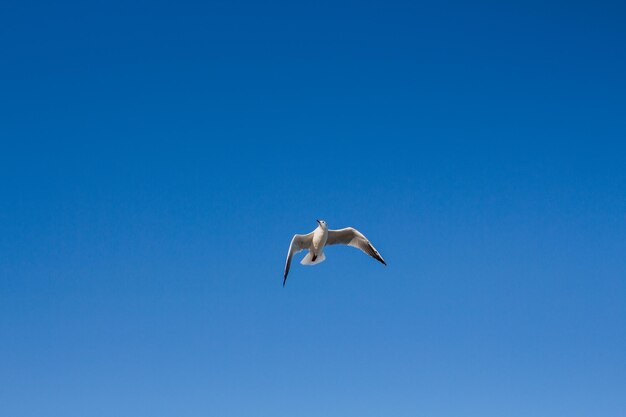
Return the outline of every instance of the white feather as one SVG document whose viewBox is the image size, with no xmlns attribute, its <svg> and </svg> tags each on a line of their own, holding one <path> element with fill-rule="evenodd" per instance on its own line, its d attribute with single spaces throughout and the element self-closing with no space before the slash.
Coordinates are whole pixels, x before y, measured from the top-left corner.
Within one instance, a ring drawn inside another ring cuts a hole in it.
<svg viewBox="0 0 626 417">
<path fill-rule="evenodd" d="M 322 262 L 326 259 L 325 255 L 323 252 L 317 256 L 316 260 L 312 262 L 312 252 L 308 252 L 306 256 L 302 259 L 300 263 L 303 265 L 314 265 L 318 264 Z"/>
</svg>

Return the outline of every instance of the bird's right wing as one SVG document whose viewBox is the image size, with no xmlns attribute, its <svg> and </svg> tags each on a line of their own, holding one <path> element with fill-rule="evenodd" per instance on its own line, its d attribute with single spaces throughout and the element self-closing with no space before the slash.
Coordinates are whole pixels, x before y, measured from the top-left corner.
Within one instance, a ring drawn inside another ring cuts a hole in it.
<svg viewBox="0 0 626 417">
<path fill-rule="evenodd" d="M 310 248 L 312 241 L 313 233 L 308 233 L 310 234 L 302 235 L 296 234 L 292 239 L 289 249 L 286 261 L 284 273 L 284 277 L 283 286 L 285 286 L 287 276 L 289 272 L 292 259 L 293 255 L 302 251 L 303 250 Z"/>
<path fill-rule="evenodd" d="M 365 236 L 357 230 L 351 227 L 337 230 L 329 230 L 326 245 L 334 245 L 341 244 L 351 246 L 357 248 L 385 265 L 388 265 L 386 263 L 380 254 Z"/>
</svg>

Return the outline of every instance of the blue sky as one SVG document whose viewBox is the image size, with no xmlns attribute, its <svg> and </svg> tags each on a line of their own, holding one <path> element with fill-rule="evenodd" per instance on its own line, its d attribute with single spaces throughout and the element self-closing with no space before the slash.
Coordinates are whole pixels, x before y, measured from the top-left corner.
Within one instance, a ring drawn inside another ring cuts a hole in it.
<svg viewBox="0 0 626 417">
<path fill-rule="evenodd" d="M 626 405 L 626 36 L 624 5 L 601 2 L 440 3 L 390 2 L 318 3 L 262 2 L 2 2 L 0 16 L 0 414 L 10 416 L 430 416 L 624 416 Z M 291 234 L 313 230 L 316 218 L 325 218 L 331 227 L 356 226 L 371 239 L 390 265 L 386 268 L 352 248 L 330 247 L 326 262 L 310 269 L 294 262 L 286 288 L 282 288 L 282 270 Z"/>
</svg>

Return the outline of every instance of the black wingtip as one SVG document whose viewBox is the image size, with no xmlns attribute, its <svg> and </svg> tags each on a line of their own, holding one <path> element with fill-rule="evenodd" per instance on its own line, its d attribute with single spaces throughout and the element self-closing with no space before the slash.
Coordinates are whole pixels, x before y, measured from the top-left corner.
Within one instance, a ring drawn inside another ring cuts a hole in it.
<svg viewBox="0 0 626 417">
<path fill-rule="evenodd" d="M 287 277 L 285 275 L 283 282 L 283 287 L 285 287 Z"/>
</svg>

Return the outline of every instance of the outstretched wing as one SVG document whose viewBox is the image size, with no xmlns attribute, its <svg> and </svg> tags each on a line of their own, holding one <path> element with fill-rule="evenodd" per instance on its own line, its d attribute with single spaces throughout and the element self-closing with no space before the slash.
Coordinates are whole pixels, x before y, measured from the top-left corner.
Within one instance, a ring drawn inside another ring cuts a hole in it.
<svg viewBox="0 0 626 417">
<path fill-rule="evenodd" d="M 313 233 L 310 233 L 306 235 L 301 235 L 297 234 L 293 237 L 290 245 L 285 265 L 283 286 L 285 286 L 287 276 L 289 272 L 292 259 L 293 255 L 300 252 L 305 249 L 308 249 L 311 245 Z"/>
<path fill-rule="evenodd" d="M 351 246 L 357 248 L 387 266 L 387 264 L 379 253 L 364 235 L 354 228 L 347 228 L 336 230 L 329 230 L 326 245 L 331 245 L 342 244 Z"/>
</svg>

